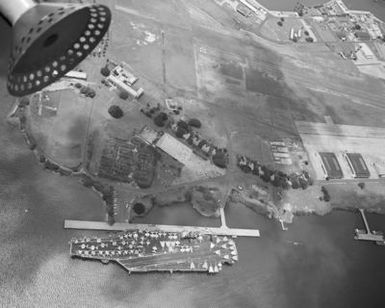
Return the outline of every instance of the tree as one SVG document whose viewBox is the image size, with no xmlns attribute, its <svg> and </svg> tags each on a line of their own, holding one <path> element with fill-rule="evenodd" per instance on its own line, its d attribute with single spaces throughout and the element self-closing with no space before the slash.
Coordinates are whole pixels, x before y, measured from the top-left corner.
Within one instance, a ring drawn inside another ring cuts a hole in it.
<svg viewBox="0 0 385 308">
<path fill-rule="evenodd" d="M 21 98 L 19 102 L 19 107 L 24 107 L 30 104 L 30 100 L 28 96 L 25 96 Z"/>
<path fill-rule="evenodd" d="M 302 189 L 305 190 L 308 186 L 308 182 L 304 179 L 301 177 L 299 179 L 299 183 Z"/>
<path fill-rule="evenodd" d="M 145 211 L 145 206 L 141 203 L 135 203 L 133 207 L 135 213 L 139 215 L 143 214 Z"/>
<path fill-rule="evenodd" d="M 189 129 L 188 125 L 185 121 L 181 120 L 180 121 L 179 120 L 177 124 L 178 126 L 179 127 L 180 127 L 188 131 Z"/>
<path fill-rule="evenodd" d="M 300 184 L 298 180 L 297 176 L 294 175 L 290 177 L 290 180 L 292 184 L 292 188 L 294 189 L 298 189 L 300 186 Z"/>
<path fill-rule="evenodd" d="M 122 117 L 124 114 L 122 110 L 119 106 L 113 105 L 108 109 L 109 114 L 114 118 L 118 119 Z"/>
<path fill-rule="evenodd" d="M 203 139 L 198 143 L 198 147 L 201 148 L 208 143 L 207 142 L 207 141 Z"/>
<path fill-rule="evenodd" d="M 220 168 L 226 168 L 227 163 L 226 158 L 226 156 L 224 152 L 220 151 L 218 151 L 212 158 L 214 164 Z"/>
<path fill-rule="evenodd" d="M 96 93 L 94 89 L 88 87 L 86 95 L 87 97 L 94 98 L 96 95 Z"/>
<path fill-rule="evenodd" d="M 129 95 L 129 93 L 127 91 L 124 90 L 120 91 L 119 96 L 119 97 L 124 100 L 128 99 Z"/>
<path fill-rule="evenodd" d="M 176 137 L 180 138 L 184 137 L 182 136 L 188 133 L 188 130 L 187 130 L 182 127 L 178 127 L 176 133 Z"/>
<path fill-rule="evenodd" d="M 188 122 L 188 125 L 192 127 L 199 128 L 201 128 L 201 123 L 198 119 L 194 118 L 192 120 L 191 118 Z"/>
<path fill-rule="evenodd" d="M 166 113 L 162 112 L 160 113 L 154 118 L 154 122 L 157 126 L 162 127 L 164 127 L 165 124 L 168 119 L 168 117 Z"/>
<path fill-rule="evenodd" d="M 280 21 L 277 22 L 278 26 L 282 27 L 283 25 L 284 24 Z"/>
<path fill-rule="evenodd" d="M 269 182 L 271 178 L 272 172 L 272 171 L 265 166 L 262 166 L 263 175 L 261 175 L 261 179 L 265 182 Z"/>
<path fill-rule="evenodd" d="M 110 75 L 110 71 L 107 66 L 108 65 L 104 66 L 103 69 L 102 67 L 100 71 L 102 75 L 106 77 Z"/>
<path fill-rule="evenodd" d="M 308 36 L 309 34 L 309 33 L 306 29 L 304 32 L 305 36 Z"/>
<path fill-rule="evenodd" d="M 323 199 L 325 202 L 329 202 L 330 200 L 330 196 L 328 190 L 327 191 L 326 187 L 322 186 L 321 189 L 321 190 L 323 194 Z"/>
<path fill-rule="evenodd" d="M 311 37 L 306 37 L 306 39 L 305 40 L 310 43 L 314 41 L 315 40 Z"/>
<path fill-rule="evenodd" d="M 87 87 L 83 86 L 82 86 L 80 90 L 80 93 L 86 95 L 88 91 Z"/>
</svg>

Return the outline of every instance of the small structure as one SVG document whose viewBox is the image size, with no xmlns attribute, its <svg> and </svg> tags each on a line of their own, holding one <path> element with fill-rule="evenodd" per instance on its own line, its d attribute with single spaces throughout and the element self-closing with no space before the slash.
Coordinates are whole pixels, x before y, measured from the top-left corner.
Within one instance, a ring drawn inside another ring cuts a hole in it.
<svg viewBox="0 0 385 308">
<path fill-rule="evenodd" d="M 237 12 L 245 17 L 249 17 L 252 13 L 252 12 L 248 7 L 243 4 L 241 4 L 241 3 L 237 5 L 236 10 Z"/>
<path fill-rule="evenodd" d="M 139 98 L 144 92 L 145 91 L 141 88 L 137 91 L 131 87 L 131 86 L 124 82 L 119 78 L 113 75 L 109 75 L 106 79 L 109 83 L 122 90 L 126 91 L 135 98 Z"/>
<path fill-rule="evenodd" d="M 371 37 L 368 32 L 364 31 L 356 31 L 354 35 L 355 35 L 356 38 L 362 41 L 368 41 L 372 38 Z"/>
<path fill-rule="evenodd" d="M 68 78 L 83 80 L 87 80 L 87 74 L 85 72 L 75 71 L 74 72 L 73 70 L 68 72 L 64 75 L 67 79 Z"/>
<path fill-rule="evenodd" d="M 135 98 L 139 98 L 144 92 L 143 88 L 140 88 L 137 90 L 132 87 L 136 82 L 138 78 L 124 68 L 128 65 L 123 62 L 122 63 L 113 67 L 110 73 L 106 78 L 107 83 L 116 87 L 123 91 L 125 91 L 131 95 Z"/>
<path fill-rule="evenodd" d="M 111 74 L 116 77 L 117 77 L 124 83 L 130 86 L 131 86 L 139 79 L 131 73 L 127 71 L 124 67 L 124 63 L 121 64 L 116 66 L 112 69 Z"/>
</svg>

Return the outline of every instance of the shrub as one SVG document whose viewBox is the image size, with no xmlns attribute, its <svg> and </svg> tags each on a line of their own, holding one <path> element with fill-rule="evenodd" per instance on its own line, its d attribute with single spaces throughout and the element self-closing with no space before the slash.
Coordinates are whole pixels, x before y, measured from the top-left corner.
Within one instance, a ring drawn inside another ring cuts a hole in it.
<svg viewBox="0 0 385 308">
<path fill-rule="evenodd" d="M 271 179 L 272 171 L 265 166 L 262 166 L 263 175 L 261 175 L 261 179 L 265 182 L 269 182 Z"/>
<path fill-rule="evenodd" d="M 30 100 L 28 96 L 25 96 L 21 98 L 19 102 L 19 107 L 24 107 L 30 104 Z"/>
<path fill-rule="evenodd" d="M 198 119 L 192 118 L 194 119 L 190 119 L 188 122 L 188 125 L 192 127 L 199 128 L 201 128 L 201 123 Z"/>
<path fill-rule="evenodd" d="M 226 156 L 224 152 L 218 151 L 212 158 L 214 164 L 220 168 L 226 168 Z"/>
<path fill-rule="evenodd" d="M 134 212 L 139 215 L 143 214 L 145 211 L 145 206 L 141 203 L 135 203 L 133 207 Z"/>
<path fill-rule="evenodd" d="M 181 127 L 178 127 L 176 133 L 176 137 L 180 138 L 184 137 L 182 136 L 188 133 L 188 130 Z"/>
<path fill-rule="evenodd" d="M 110 71 L 107 67 L 106 65 L 105 67 L 101 68 L 100 72 L 101 72 L 102 75 L 106 77 L 110 75 Z"/>
<path fill-rule="evenodd" d="M 86 95 L 88 91 L 87 88 L 88 87 L 82 86 L 81 85 L 80 93 Z"/>
<path fill-rule="evenodd" d="M 119 97 L 124 100 L 128 99 L 129 95 L 130 94 L 126 91 L 122 90 L 119 94 Z"/>
<path fill-rule="evenodd" d="M 122 117 L 124 114 L 122 110 L 119 106 L 113 105 L 108 109 L 109 114 L 112 116 L 112 117 L 117 119 Z"/>
<path fill-rule="evenodd" d="M 168 119 L 168 117 L 166 113 L 162 112 L 160 113 L 154 118 L 154 122 L 157 126 L 162 127 L 164 127 L 165 124 Z"/>
<path fill-rule="evenodd" d="M 186 130 L 187 132 L 189 129 L 188 125 L 185 121 L 181 120 L 180 121 L 179 120 L 177 124 L 178 126 L 179 127 L 180 127 Z"/>
<path fill-rule="evenodd" d="M 292 184 L 292 188 L 294 189 L 298 189 L 300 186 L 300 184 L 297 177 L 296 176 L 292 176 L 291 175 L 290 180 Z"/>
<path fill-rule="evenodd" d="M 327 191 L 326 187 L 322 186 L 321 189 L 321 190 L 323 194 L 323 199 L 325 202 L 329 202 L 330 200 L 330 196 L 328 190 Z"/>
<path fill-rule="evenodd" d="M 91 97 L 89 98 L 93 98 L 97 95 L 96 94 L 95 90 L 94 90 L 90 88 L 88 88 L 88 90 L 86 94 L 86 96 Z"/>
</svg>

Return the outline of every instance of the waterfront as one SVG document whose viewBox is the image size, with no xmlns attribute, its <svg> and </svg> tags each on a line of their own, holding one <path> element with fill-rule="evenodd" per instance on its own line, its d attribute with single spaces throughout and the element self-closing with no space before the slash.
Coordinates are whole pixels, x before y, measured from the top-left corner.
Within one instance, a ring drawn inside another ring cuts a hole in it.
<svg viewBox="0 0 385 308">
<path fill-rule="evenodd" d="M 349 9 L 356 10 L 363 10 L 370 11 L 376 15 L 379 19 L 385 20 L 385 1 L 380 0 L 376 1 L 372 0 L 344 0 L 344 4 L 345 3 Z M 301 1 L 295 0 L 259 0 L 257 1 L 267 8 L 273 10 L 292 11 L 296 4 L 300 2 L 307 6 L 312 6 L 322 4 L 327 2 L 330 0 L 305 0 Z"/>
<path fill-rule="evenodd" d="M 309 216 L 296 218 L 287 232 L 282 232 L 278 223 L 257 215 L 244 207 L 229 208 L 227 212 L 229 226 L 257 227 L 261 232 L 262 237 L 258 239 L 237 239 L 240 262 L 216 276 L 174 274 L 129 275 L 118 267 L 101 266 L 99 262 L 85 262 L 69 259 L 67 241 L 73 236 L 87 233 L 63 230 L 63 219 L 70 218 L 99 220 L 101 201 L 95 193 L 84 188 L 73 179 L 43 171 L 27 148 L 17 127 L 11 127 L 5 123 L 5 116 L 10 109 L 12 101 L 5 93 L 5 83 L 1 76 L 0 137 L 2 144 L 0 151 L 0 237 L 1 241 L 0 256 L 0 305 L 5 306 L 59 306 L 186 307 L 385 307 L 385 296 L 382 289 L 385 284 L 384 248 L 352 240 L 354 227 L 363 228 L 359 214 L 336 212 L 325 217 Z M 150 214 L 151 222 L 164 223 L 180 223 L 201 225 L 207 221 L 185 208 L 178 210 L 171 207 L 162 209 L 162 215 L 157 216 L 155 211 Z M 385 216 L 367 215 L 371 226 L 375 230 L 385 230 Z M 4 75 L 6 49 L 2 49 L 0 76 Z M 0 21 L 0 34 L 9 33 L 3 21 Z"/>
</svg>

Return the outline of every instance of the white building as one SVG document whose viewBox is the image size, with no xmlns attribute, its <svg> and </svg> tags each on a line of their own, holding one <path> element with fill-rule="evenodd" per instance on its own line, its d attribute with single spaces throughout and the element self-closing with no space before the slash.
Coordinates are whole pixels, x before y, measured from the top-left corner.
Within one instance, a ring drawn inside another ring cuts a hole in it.
<svg viewBox="0 0 385 308">
<path fill-rule="evenodd" d="M 65 77 L 70 78 L 83 80 L 87 80 L 87 74 L 85 72 L 75 71 L 70 71 L 65 74 Z"/>
<path fill-rule="evenodd" d="M 191 158 L 193 155 L 193 151 L 187 146 L 183 143 L 178 140 L 174 137 L 169 134 L 165 133 L 158 141 L 156 144 L 156 146 L 168 154 L 181 163 L 185 165 L 188 165 L 191 160 Z"/>
</svg>

